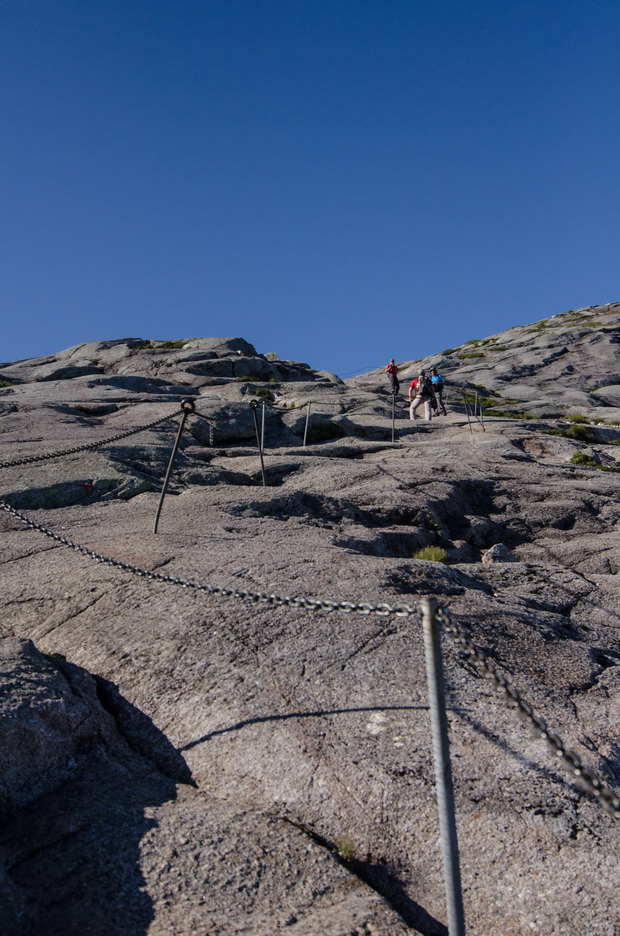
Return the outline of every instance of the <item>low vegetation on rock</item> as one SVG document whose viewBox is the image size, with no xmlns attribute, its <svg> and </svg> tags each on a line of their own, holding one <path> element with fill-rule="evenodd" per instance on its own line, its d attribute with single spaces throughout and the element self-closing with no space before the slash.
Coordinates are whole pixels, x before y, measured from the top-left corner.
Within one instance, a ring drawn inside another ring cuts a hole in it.
<svg viewBox="0 0 620 936">
<path fill-rule="evenodd" d="M 444 563 L 448 562 L 448 554 L 446 550 L 437 546 L 426 546 L 414 552 L 412 558 L 416 560 L 420 560 Z"/>
</svg>

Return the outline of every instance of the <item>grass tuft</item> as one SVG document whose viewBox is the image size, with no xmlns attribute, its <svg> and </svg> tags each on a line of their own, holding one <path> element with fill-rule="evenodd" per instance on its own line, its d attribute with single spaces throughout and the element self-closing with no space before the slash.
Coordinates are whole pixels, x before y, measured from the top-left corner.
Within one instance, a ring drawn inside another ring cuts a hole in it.
<svg viewBox="0 0 620 936">
<path fill-rule="evenodd" d="M 169 340 L 163 341 L 158 343 L 157 347 L 170 349 L 177 348 L 181 348 L 186 344 L 186 339 L 181 339 L 177 340 Z"/>
<path fill-rule="evenodd" d="M 337 840 L 335 844 L 339 857 L 348 862 L 356 861 L 357 855 L 357 847 L 353 841 L 347 837 L 342 838 Z"/>
<path fill-rule="evenodd" d="M 448 555 L 446 550 L 440 547 L 434 546 L 426 546 L 416 551 L 412 557 L 415 560 L 419 560 L 446 563 L 448 562 Z"/>
</svg>

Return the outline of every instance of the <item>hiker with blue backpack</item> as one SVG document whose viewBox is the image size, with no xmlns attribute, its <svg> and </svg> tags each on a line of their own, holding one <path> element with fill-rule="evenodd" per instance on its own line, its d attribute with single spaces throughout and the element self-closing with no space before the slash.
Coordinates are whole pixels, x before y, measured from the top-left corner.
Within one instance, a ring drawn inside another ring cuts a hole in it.
<svg viewBox="0 0 620 936">
<path fill-rule="evenodd" d="M 446 416 L 447 414 L 443 399 L 443 393 L 445 382 L 445 378 L 439 374 L 436 368 L 432 367 L 430 370 L 430 380 L 433 386 L 435 398 L 435 410 L 438 414 L 440 410 L 442 415 Z"/>
</svg>

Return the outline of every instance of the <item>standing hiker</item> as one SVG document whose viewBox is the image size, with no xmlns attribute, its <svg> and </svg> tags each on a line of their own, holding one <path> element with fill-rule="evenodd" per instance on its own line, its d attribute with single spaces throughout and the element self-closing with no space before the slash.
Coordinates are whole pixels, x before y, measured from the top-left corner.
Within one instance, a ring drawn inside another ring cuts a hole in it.
<svg viewBox="0 0 620 936">
<path fill-rule="evenodd" d="M 436 400 L 436 411 L 441 410 L 442 415 L 446 416 L 447 414 L 443 399 L 443 393 L 445 381 L 444 377 L 438 373 L 436 368 L 432 367 L 430 370 L 430 380 L 433 386 Z"/>
<path fill-rule="evenodd" d="M 386 374 L 390 382 L 391 390 L 394 395 L 398 394 L 400 387 L 400 383 L 398 379 L 398 369 L 393 358 L 385 368 Z"/>
<path fill-rule="evenodd" d="M 431 403 L 434 397 L 434 393 L 433 386 L 424 369 L 421 369 L 417 378 L 412 383 L 409 389 L 410 411 L 410 419 L 413 420 L 417 418 L 416 411 L 420 404 L 424 402 L 425 419 L 429 422 L 432 418 L 432 414 Z"/>
</svg>

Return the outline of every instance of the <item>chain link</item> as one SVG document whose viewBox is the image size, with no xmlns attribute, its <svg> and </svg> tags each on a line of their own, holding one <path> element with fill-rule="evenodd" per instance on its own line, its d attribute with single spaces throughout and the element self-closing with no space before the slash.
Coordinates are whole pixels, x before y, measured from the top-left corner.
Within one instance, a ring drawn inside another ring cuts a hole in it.
<svg viewBox="0 0 620 936">
<path fill-rule="evenodd" d="M 18 511 L 7 503 L 0 500 L 0 508 L 28 527 L 41 533 L 59 544 L 74 550 L 98 562 L 103 563 L 141 577 L 203 592 L 209 594 L 267 604 L 273 606 L 288 606 L 307 610 L 338 611 L 345 613 L 355 612 L 364 615 L 407 617 L 420 615 L 419 609 L 406 605 L 398 606 L 313 599 L 302 596 L 283 596 L 211 585 L 169 576 L 126 563 L 120 560 L 100 554 L 51 531 Z"/>
<path fill-rule="evenodd" d="M 209 427 L 209 446 L 212 447 L 214 446 L 214 433 L 215 427 L 213 423 L 209 418 L 198 412 L 194 412 L 192 415 L 201 419 L 206 422 Z M 233 418 L 232 416 L 229 416 L 229 420 Z"/>
<path fill-rule="evenodd" d="M 30 456 L 8 462 L 0 463 L 0 469 L 7 468 L 44 461 L 58 457 L 70 455 L 85 451 L 92 450 L 112 443 L 135 434 L 148 430 L 183 413 L 183 409 L 177 409 L 172 413 L 156 420 L 148 424 L 126 430 L 106 439 L 86 444 L 68 449 L 60 450 L 42 455 L 36 456 Z"/>
<path fill-rule="evenodd" d="M 510 704 L 517 709 L 519 715 L 531 725 L 536 734 L 544 740 L 565 768 L 588 792 L 594 796 L 603 808 L 615 818 L 620 818 L 620 799 L 593 770 L 585 767 L 578 755 L 567 748 L 562 739 L 556 733 L 552 732 L 544 719 L 535 713 L 531 704 L 525 700 L 493 663 L 488 660 L 481 651 L 475 647 L 462 627 L 452 620 L 447 609 L 442 608 L 437 611 L 437 621 L 449 635 L 462 647 L 469 658 L 473 660 L 480 670 L 494 682 L 496 688 L 505 695 Z"/>
</svg>

